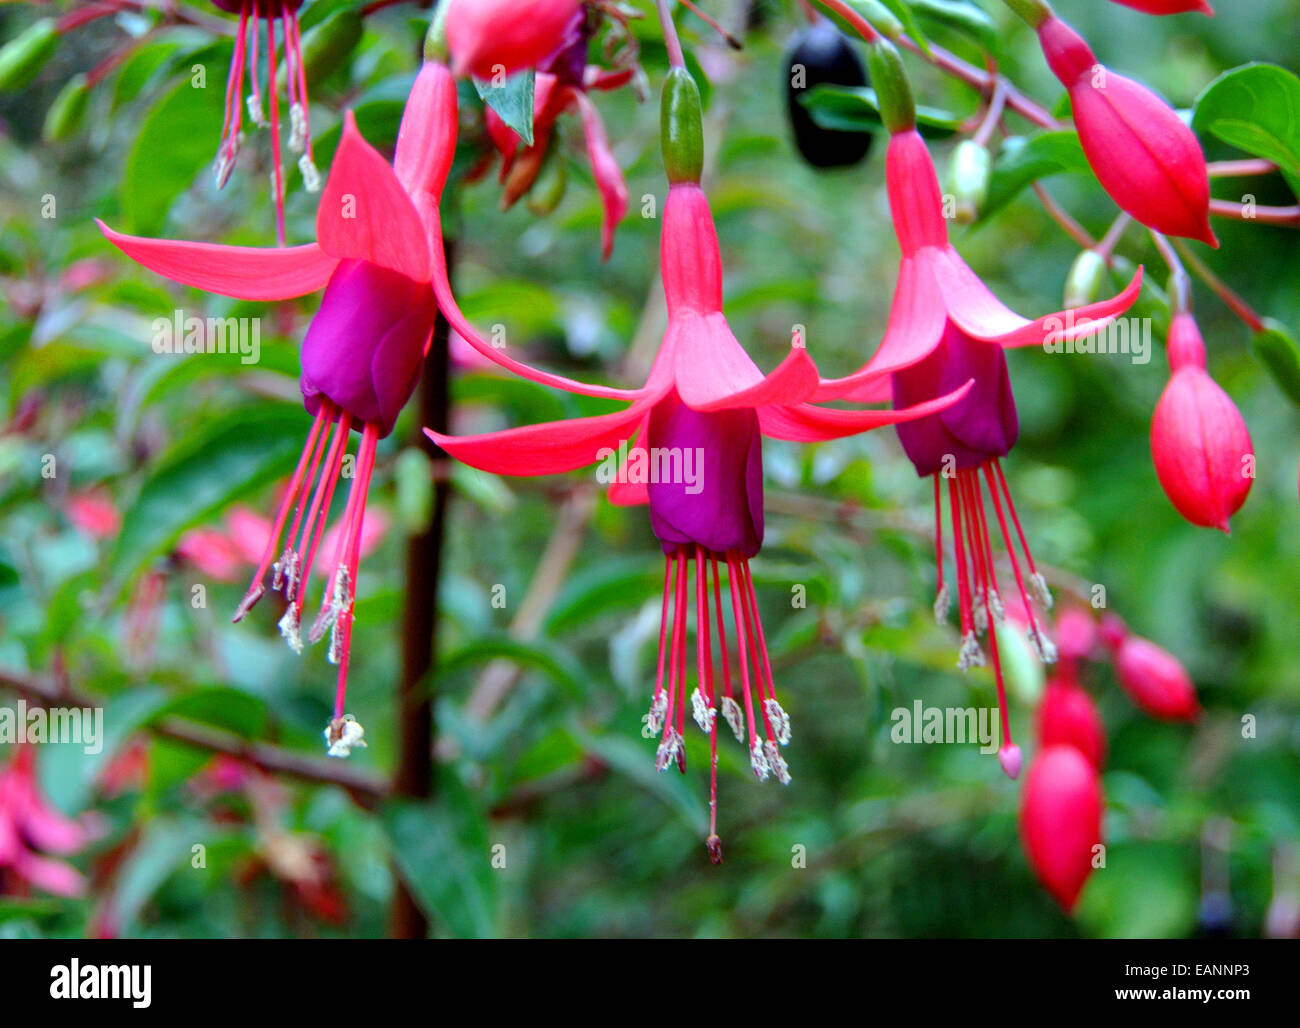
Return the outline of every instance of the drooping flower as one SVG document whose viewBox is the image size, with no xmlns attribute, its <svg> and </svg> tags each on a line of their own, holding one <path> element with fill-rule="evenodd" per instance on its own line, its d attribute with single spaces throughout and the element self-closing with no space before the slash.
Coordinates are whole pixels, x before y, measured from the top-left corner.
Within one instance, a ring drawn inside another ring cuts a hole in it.
<svg viewBox="0 0 1300 1028">
<path fill-rule="evenodd" d="M 856 374 L 824 384 L 817 399 L 837 394 L 863 402 L 881 398 L 877 375 L 888 373 L 895 407 L 905 407 L 971 380 L 975 385 L 964 398 L 936 415 L 898 424 L 898 437 L 919 475 L 934 477 L 938 591 L 934 613 L 943 622 L 951 599 L 944 575 L 943 507 L 949 509 L 962 640 L 958 667 L 964 670 L 985 663 L 978 637 L 1004 616 L 991 540 L 993 530 L 1000 533 L 1027 620 L 1026 635 L 1041 659 L 1052 662 L 1055 650 L 1034 613 L 1031 595 L 1045 612 L 1052 604 L 1046 581 L 1037 569 L 999 461 L 1017 440 L 1019 425 L 1003 348 L 1072 340 L 1098 330 L 1132 304 L 1140 288 L 1141 270 L 1121 294 L 1107 300 L 1028 321 L 1000 303 L 961 259 L 949 241 L 940 188 L 932 160 L 920 135 L 910 126 L 892 133 L 887 156 L 887 181 L 892 217 L 903 255 L 888 328 L 876 355 Z M 1020 770 L 1021 752 L 1011 739 L 1000 656 L 995 633 L 987 633 L 1002 718 L 1001 766 L 1014 779 Z"/>
<path fill-rule="evenodd" d="M 1174 721 L 1194 721 L 1199 717 L 1200 709 L 1192 679 L 1180 661 L 1165 649 L 1131 632 L 1121 618 L 1112 614 L 1103 619 L 1100 630 L 1102 640 L 1111 653 L 1117 677 L 1125 692 L 1139 709 L 1156 718 Z"/>
<path fill-rule="evenodd" d="M 535 68 L 571 44 L 582 30 L 586 15 L 581 0 L 446 0 L 445 33 L 455 75 L 470 74 L 482 80 L 496 80 L 527 68 Z"/>
<path fill-rule="evenodd" d="M 6 891 L 3 887 L 4 872 L 9 871 L 20 881 L 57 895 L 71 897 L 83 895 L 86 881 L 71 865 L 46 855 L 67 856 L 79 852 L 90 840 L 90 833 L 82 824 L 66 817 L 49 805 L 41 793 L 36 779 L 35 752 L 30 744 L 15 745 L 13 758 L 6 767 L 0 769 L 0 892 Z"/>
<path fill-rule="evenodd" d="M 301 296 L 324 287 L 325 295 L 303 341 L 300 388 L 313 423 L 248 592 L 234 615 L 239 621 L 264 593 L 267 570 L 290 604 L 279 626 L 292 648 L 301 651 L 303 594 L 318 552 L 329 561 L 330 577 L 308 638 L 313 643 L 330 634 L 329 657 L 340 668 L 334 715 L 326 734 L 333 754 L 343 757 L 360 738 L 360 726 L 343 712 L 355 593 L 368 491 L 379 440 L 388 435 L 415 386 L 440 306 L 456 326 L 465 326 L 448 284 L 438 205 L 454 153 L 457 125 L 456 85 L 446 66 L 429 60 L 418 75 L 403 115 L 393 166 L 361 138 L 351 112 L 346 115 L 341 139 L 317 213 L 317 243 L 288 248 L 240 247 L 124 236 L 100 224 L 110 241 L 138 263 L 183 284 L 242 299 L 275 300 Z M 362 434 L 341 532 L 333 548 L 324 546 L 325 526 L 353 427 Z M 597 396 L 620 398 L 635 395 L 526 369 L 537 380 Z M 468 341 L 486 357 L 511 371 L 526 367 L 474 334 Z"/>
<path fill-rule="evenodd" d="M 1066 745 L 1076 747 L 1096 769 L 1103 765 L 1106 752 L 1106 734 L 1100 715 L 1094 702 L 1078 681 L 1077 667 L 1074 660 L 1062 657 L 1056 671 L 1049 681 L 1037 713 L 1037 733 L 1040 746 Z"/>
<path fill-rule="evenodd" d="M 1197 239 L 1217 248 L 1218 243 L 1209 223 L 1209 177 L 1204 155 L 1196 136 L 1170 107 L 1147 88 L 1101 65 L 1086 42 L 1067 24 L 1052 15 L 1037 28 L 1042 48 L 1051 70 L 1069 92 L 1075 124 L 1086 158 L 1104 189 L 1119 206 L 1143 224 L 1167 234 Z"/>
<path fill-rule="evenodd" d="M 688 696 L 693 720 L 709 735 L 712 751 L 709 852 L 716 863 L 722 857 L 716 826 L 718 714 L 748 749 L 755 777 L 789 783 L 790 773 L 780 748 L 790 742 L 790 720 L 778 699 L 749 563 L 763 541 L 762 436 L 805 442 L 837 438 L 933 413 L 964 396 L 966 384 L 902 410 L 849 410 L 820 407 L 807 402 L 819 390 L 830 400 L 840 395 L 822 382 L 799 337 L 781 365 L 764 377 L 732 334 L 722 310 L 722 264 L 714 222 L 699 180 L 699 160 L 681 157 L 679 147 L 698 155 L 698 94 L 688 74 L 673 71 L 665 88 L 665 157 L 670 180 L 661 236 L 661 269 L 668 313 L 668 327 L 647 382 L 627 408 L 616 413 L 462 437 L 428 433 L 447 453 L 474 467 L 499 474 L 526 476 L 563 472 L 602 462 L 615 504 L 648 504 L 652 529 L 666 556 L 658 666 L 647 724 L 660 736 L 656 767 L 685 769 L 684 735 Z M 692 571 L 696 661 L 695 689 L 687 693 Z M 734 668 L 728 644 L 725 609 L 729 604 L 736 645 Z"/>
<path fill-rule="evenodd" d="M 299 155 L 298 163 L 305 187 L 314 193 L 319 187 L 319 176 L 313 159 L 310 135 L 308 92 L 297 13 L 302 0 L 211 0 L 218 8 L 239 16 L 234 52 L 227 82 L 222 135 L 214 170 L 218 189 L 225 185 L 234 169 L 242 138 L 245 67 L 248 71 L 247 113 L 255 127 L 269 127 L 272 158 L 271 188 L 276 212 L 277 239 L 284 243 L 284 206 L 285 184 L 281 152 L 278 62 L 284 60 L 290 124 L 288 150 Z M 259 45 L 265 47 L 266 79 L 260 79 Z M 264 26 L 265 38 L 260 43 L 260 33 Z M 277 41 L 277 21 L 281 30 Z"/>
<path fill-rule="evenodd" d="M 1051 745 L 1038 753 L 1029 770 L 1023 790 L 1020 817 L 1021 835 L 1030 864 L 1040 880 L 1065 911 L 1072 911 L 1093 868 L 1096 851 L 1102 840 L 1101 821 L 1104 802 L 1098 770 L 1080 751 L 1069 745 Z"/>
<path fill-rule="evenodd" d="M 490 106 L 486 112 L 487 131 L 501 156 L 502 207 L 507 209 L 532 188 L 546 160 L 561 159 L 549 151 L 557 118 L 575 107 L 581 117 L 590 165 L 603 204 L 602 255 L 607 261 L 613 248 L 615 228 L 627 212 L 628 193 L 623 174 L 610 148 L 602 117 L 588 95 L 591 90 L 615 90 L 630 81 L 631 71 L 608 71 L 586 64 L 587 39 L 584 33 L 568 48 L 555 56 L 535 77 L 533 143 L 525 146 L 520 138 Z"/>
<path fill-rule="evenodd" d="M 1214 12 L 1208 0 L 1113 0 L 1115 2 L 1149 14 L 1158 15 L 1168 15 L 1191 12 L 1197 12 L 1212 16 Z"/>
<path fill-rule="evenodd" d="M 1254 453 L 1250 434 L 1234 401 L 1207 373 L 1204 343 L 1193 316 L 1184 310 L 1173 317 L 1168 336 L 1167 353 L 1172 374 L 1154 412 L 1151 430 L 1152 459 L 1162 488 L 1178 512 L 1193 524 L 1229 532 L 1229 519 L 1242 507 L 1253 483 Z"/>
</svg>

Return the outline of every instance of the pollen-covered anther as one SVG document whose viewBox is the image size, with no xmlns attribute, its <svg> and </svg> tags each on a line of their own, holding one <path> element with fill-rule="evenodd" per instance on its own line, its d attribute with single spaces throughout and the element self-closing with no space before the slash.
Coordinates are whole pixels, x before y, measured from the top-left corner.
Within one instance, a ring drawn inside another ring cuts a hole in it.
<svg viewBox="0 0 1300 1028">
<path fill-rule="evenodd" d="M 660 690 L 653 698 L 647 716 L 647 726 L 652 733 L 656 734 L 662 731 L 664 725 L 667 707 L 667 692 Z"/>
<path fill-rule="evenodd" d="M 764 744 L 756 738 L 752 744 L 750 753 L 752 770 L 760 782 L 767 780 L 772 770 L 764 750 Z"/>
<path fill-rule="evenodd" d="M 722 712 L 725 720 L 732 730 L 738 742 L 744 743 L 745 739 L 745 723 L 743 714 L 739 705 L 733 697 L 724 697 L 722 701 Z"/>
<path fill-rule="evenodd" d="M 300 611 L 297 604 L 291 602 L 278 624 L 279 630 L 291 649 L 297 654 L 301 654 L 303 650 L 303 641 L 301 636 L 300 617 Z"/>
<path fill-rule="evenodd" d="M 942 624 L 946 622 L 950 606 L 950 591 L 946 583 L 938 591 L 934 602 L 933 609 L 934 616 L 937 623 Z"/>
<path fill-rule="evenodd" d="M 789 716 L 774 697 L 764 701 L 764 710 L 769 721 L 776 739 L 783 746 L 788 745 L 791 738 L 791 725 Z"/>
<path fill-rule="evenodd" d="M 985 634 L 988 628 L 988 615 L 985 603 L 985 595 L 982 590 L 977 594 L 975 604 L 972 613 L 975 633 L 980 635 Z"/>
<path fill-rule="evenodd" d="M 693 713 L 693 718 L 702 731 L 708 734 L 712 733 L 716 723 L 717 709 L 708 703 L 698 687 L 693 692 L 691 697 Z"/>
<path fill-rule="evenodd" d="M 323 608 L 313 623 L 308 635 L 309 642 L 315 644 L 322 638 L 327 630 L 332 630 L 337 623 L 339 617 L 347 607 L 349 590 L 349 574 L 346 566 L 340 565 L 336 570 L 334 575 L 330 602 Z"/>
<path fill-rule="evenodd" d="M 259 128 L 263 128 L 267 127 L 267 123 L 261 102 L 260 97 L 256 95 L 250 95 L 247 99 L 246 103 L 249 116 L 253 123 Z"/>
<path fill-rule="evenodd" d="M 773 774 L 782 785 L 790 785 L 791 777 L 787 763 L 780 752 L 778 745 L 774 740 L 768 740 L 764 745 L 764 754 Z"/>
<path fill-rule="evenodd" d="M 224 188 L 232 173 L 235 166 L 239 148 L 237 139 L 232 139 L 227 143 L 223 143 L 218 153 L 218 157 L 214 165 L 214 177 L 216 188 L 220 189 Z"/>
<path fill-rule="evenodd" d="M 958 668 L 963 671 L 967 671 L 972 667 L 985 666 L 985 656 L 977 640 L 975 633 L 971 631 L 966 633 L 963 637 L 959 653 Z"/>
<path fill-rule="evenodd" d="M 1029 576 L 1030 588 L 1034 598 L 1045 611 L 1051 611 L 1053 607 L 1053 597 L 1044 576 L 1039 572 L 1035 572 Z"/>
<path fill-rule="evenodd" d="M 292 547 L 286 547 L 278 561 L 273 564 L 272 590 L 283 590 L 287 599 L 292 600 L 297 585 L 300 565 L 300 557 Z"/>
<path fill-rule="evenodd" d="M 351 715 L 346 713 L 343 717 L 332 720 L 324 731 L 328 757 L 345 758 L 349 756 L 352 749 L 357 747 L 366 748 L 364 727 Z"/>
<path fill-rule="evenodd" d="M 662 772 L 668 769 L 675 762 L 680 769 L 684 764 L 684 739 L 675 730 L 670 728 L 665 735 L 658 748 L 656 756 L 656 769 Z"/>
<path fill-rule="evenodd" d="M 241 621 L 265 593 L 265 586 L 259 581 L 252 587 L 238 605 L 232 618 L 233 624 Z"/>
<path fill-rule="evenodd" d="M 999 625 L 1005 622 L 1006 618 L 1005 608 L 997 591 L 993 591 L 988 594 L 989 609 L 995 625 Z"/>
<path fill-rule="evenodd" d="M 1043 634 L 1041 627 L 1036 626 L 1028 629 L 1027 636 L 1028 640 L 1037 657 L 1043 664 L 1054 664 L 1057 660 L 1058 654 L 1055 644 Z"/>
<path fill-rule="evenodd" d="M 311 193 L 319 193 L 321 186 L 321 179 L 319 171 L 311 157 L 304 153 L 298 160 L 298 167 L 302 176 L 304 188 Z"/>
<path fill-rule="evenodd" d="M 288 143 L 289 149 L 294 153 L 302 153 L 305 149 L 307 134 L 307 123 L 306 116 L 303 106 L 296 102 L 290 105 L 289 111 L 291 128 Z"/>
<path fill-rule="evenodd" d="M 706 840 L 706 845 L 710 858 L 711 863 L 715 865 L 721 865 L 723 862 L 723 854 L 721 841 L 719 836 L 715 834 L 711 834 Z"/>
</svg>

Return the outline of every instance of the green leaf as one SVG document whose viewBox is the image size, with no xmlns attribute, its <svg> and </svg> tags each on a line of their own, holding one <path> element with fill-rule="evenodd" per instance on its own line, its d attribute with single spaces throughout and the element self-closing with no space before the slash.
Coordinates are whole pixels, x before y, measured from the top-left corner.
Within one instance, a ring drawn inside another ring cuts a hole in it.
<svg viewBox="0 0 1300 1028">
<path fill-rule="evenodd" d="M 396 802 L 383 811 L 382 819 L 395 862 L 421 908 L 451 935 L 463 938 L 491 938 L 499 934 L 497 923 L 497 885 L 499 872 L 491 868 L 492 853 L 483 818 L 445 775 L 437 804 Z"/>
<path fill-rule="evenodd" d="M 694 832 L 702 835 L 707 831 L 708 823 L 705 806 L 688 783 L 686 777 L 675 772 L 665 774 L 655 768 L 653 743 L 643 745 L 622 734 L 598 735 L 575 729 L 575 737 L 589 752 L 620 774 L 634 781 L 679 813 Z"/>
<path fill-rule="evenodd" d="M 113 575 L 126 584 L 150 558 L 169 549 L 186 530 L 203 522 L 291 469 L 306 432 L 307 420 L 298 407 L 277 404 L 250 410 L 238 410 L 205 426 L 173 449 L 146 481 L 132 507 L 126 512 L 110 565 Z"/>
<path fill-rule="evenodd" d="M 172 203 L 214 159 L 219 141 L 224 110 L 223 82 L 230 55 L 226 47 L 205 52 L 202 63 L 205 77 L 203 88 L 195 88 L 193 75 L 188 74 L 159 102 L 150 110 L 139 130 L 125 164 L 120 193 L 121 206 L 130 230 L 138 234 L 154 235 L 159 233 Z"/>
<path fill-rule="evenodd" d="M 475 86 L 481 98 L 523 141 L 526 146 L 532 146 L 534 139 L 533 126 L 534 108 L 535 74 L 531 69 L 510 76 L 500 86 L 475 80 Z"/>
<path fill-rule="evenodd" d="M 998 50 L 999 36 L 997 26 L 987 12 L 968 0 L 908 0 L 908 4 L 914 13 L 921 19 L 946 25 L 972 38 L 988 51 Z"/>
<path fill-rule="evenodd" d="M 821 84 L 804 91 L 798 99 L 808 109 L 817 125 L 825 129 L 876 133 L 883 130 L 876 93 L 870 87 L 853 87 Z M 918 129 L 928 138 L 943 138 L 956 132 L 963 120 L 960 116 L 937 108 L 918 106 L 916 112 Z"/>
<path fill-rule="evenodd" d="M 1269 64 L 1253 63 L 1228 71 L 1209 84 L 1196 101 L 1192 125 L 1197 131 L 1208 132 L 1230 145 L 1277 163 L 1294 192 L 1300 197 L 1300 78 L 1284 68 Z"/>
<path fill-rule="evenodd" d="M 1256 334 L 1252 341 L 1252 347 L 1256 355 L 1267 368 L 1277 384 L 1293 403 L 1300 407 L 1300 347 L 1285 325 L 1267 318 L 1263 330 Z"/>
<path fill-rule="evenodd" d="M 995 160 L 987 198 L 977 218 L 977 223 L 985 221 L 994 213 L 1012 201 L 1021 191 L 1040 179 L 1059 173 L 1087 171 L 1089 166 L 1076 133 L 1072 131 L 1051 131 L 1028 137 L 1013 137 L 1006 140 Z"/>
</svg>

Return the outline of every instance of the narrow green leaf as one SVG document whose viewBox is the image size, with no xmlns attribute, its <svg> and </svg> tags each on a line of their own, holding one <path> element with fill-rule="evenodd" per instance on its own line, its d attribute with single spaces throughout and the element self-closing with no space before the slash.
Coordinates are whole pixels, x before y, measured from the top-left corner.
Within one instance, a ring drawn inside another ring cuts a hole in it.
<svg viewBox="0 0 1300 1028">
<path fill-rule="evenodd" d="M 480 96 L 523 141 L 526 146 L 532 146 L 534 139 L 533 127 L 534 107 L 535 73 L 530 70 L 511 75 L 500 86 L 475 80 L 475 86 Z"/>
</svg>

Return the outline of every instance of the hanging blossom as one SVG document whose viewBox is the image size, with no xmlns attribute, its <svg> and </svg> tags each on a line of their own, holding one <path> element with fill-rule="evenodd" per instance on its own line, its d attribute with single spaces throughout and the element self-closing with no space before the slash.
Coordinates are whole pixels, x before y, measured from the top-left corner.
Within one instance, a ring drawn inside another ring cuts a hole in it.
<svg viewBox="0 0 1300 1028">
<path fill-rule="evenodd" d="M 330 634 L 329 659 L 339 667 L 334 716 L 325 732 L 332 756 L 345 756 L 364 739 L 362 727 L 344 711 L 353 611 L 368 492 L 379 440 L 387 436 L 415 387 L 439 307 L 453 313 L 452 326 L 464 325 L 448 283 L 438 205 L 454 155 L 457 126 L 456 86 L 447 66 L 430 59 L 418 75 L 402 119 L 393 166 L 361 138 L 351 112 L 346 113 L 342 136 L 317 213 L 317 242 L 290 248 L 252 248 L 126 236 L 99 225 L 111 242 L 138 263 L 177 282 L 244 300 L 282 300 L 324 289 L 324 297 L 302 343 L 300 388 L 312 425 L 249 588 L 233 617 L 239 622 L 264 593 L 266 572 L 289 603 L 279 628 L 296 653 L 303 647 L 304 590 L 319 551 L 331 570 L 321 604 L 305 636 L 312 644 Z M 352 428 L 361 434 L 338 541 L 330 548 L 322 540 Z M 629 391 L 587 385 L 527 368 L 536 380 L 596 396 L 627 399 Z M 465 337 L 483 356 L 510 370 L 526 368 L 476 335 Z"/>
<path fill-rule="evenodd" d="M 1042 612 L 1051 608 L 1050 592 L 1034 561 L 999 461 L 1017 441 L 1019 427 L 1004 348 L 1065 342 L 1097 331 L 1132 304 L 1140 290 L 1141 270 L 1119 296 L 1029 321 L 1004 306 L 969 268 L 950 243 L 937 174 L 926 145 L 915 128 L 915 109 L 896 49 L 880 39 L 869 47 L 872 72 L 890 135 L 886 171 L 891 214 L 903 257 L 886 334 L 874 357 L 855 374 L 824 384 L 815 399 L 837 395 L 864 403 L 884 398 L 879 376 L 886 374 L 895 407 L 904 408 L 973 380 L 969 394 L 934 416 L 899 423 L 897 431 L 904 450 L 922 477 L 933 476 L 938 593 L 933 610 L 941 624 L 946 618 L 951 596 L 944 574 L 943 507 L 949 509 L 961 631 L 958 667 L 963 671 L 986 662 L 978 637 L 987 634 L 1001 714 L 1000 765 L 1012 779 L 1018 776 L 1022 754 L 1011 738 L 1002 669 L 995 634 L 987 630 L 1005 617 L 991 541 L 994 531 L 1001 536 L 1027 620 L 1027 636 L 1038 657 L 1048 664 L 1055 659 L 1054 647 L 1035 615 L 1031 595 Z"/>
<path fill-rule="evenodd" d="M 534 186 L 546 161 L 562 159 L 550 147 L 557 119 L 575 107 L 581 118 L 589 160 L 604 209 L 602 228 L 602 258 L 607 261 L 612 251 L 616 226 L 627 212 L 628 192 L 622 172 L 612 153 L 601 115 L 587 94 L 592 90 L 611 91 L 626 85 L 633 76 L 632 70 L 606 70 L 586 63 L 588 37 L 585 31 L 573 44 L 556 55 L 535 76 L 534 95 L 533 144 L 527 145 L 490 106 L 486 112 L 487 131 L 501 158 L 502 208 L 507 209 Z"/>
<path fill-rule="evenodd" d="M 312 193 L 320 189 L 320 178 L 313 159 L 309 122 L 309 105 L 305 68 L 297 13 L 302 0 L 211 0 L 218 8 L 240 16 L 227 83 L 222 135 L 213 171 L 218 189 L 224 187 L 234 168 L 243 137 L 244 91 L 245 67 L 248 71 L 249 93 L 246 100 L 248 117 L 257 128 L 269 128 L 272 158 L 271 189 L 276 210 L 277 240 L 283 245 L 285 181 L 281 156 L 278 64 L 283 59 L 288 93 L 289 132 L 288 147 L 291 153 L 296 153 L 305 188 Z M 259 47 L 265 48 L 266 79 L 260 79 Z M 277 21 L 280 27 L 278 41 L 276 33 Z"/>
<path fill-rule="evenodd" d="M 525 69 L 543 67 L 548 59 L 577 40 L 584 31 L 586 12 L 582 0 L 445 0 L 437 17 L 445 18 L 445 34 L 454 74 L 467 74 L 499 84 L 503 78 Z"/>
<path fill-rule="evenodd" d="M 49 805 L 41 794 L 36 777 L 35 752 L 31 745 L 15 746 L 13 758 L 6 767 L 0 768 L 0 886 L 4 885 L 4 872 L 9 871 L 20 881 L 57 895 L 71 897 L 83 895 L 86 881 L 71 865 L 46 855 L 67 856 L 81 851 L 91 838 L 91 832 L 84 825 L 66 817 Z"/>
<path fill-rule="evenodd" d="M 601 461 L 606 469 L 626 455 L 609 496 L 617 504 L 648 504 L 651 527 L 666 557 L 656 682 L 647 723 L 660 738 L 655 766 L 686 771 L 685 723 L 688 700 L 693 720 L 709 736 L 712 753 L 708 850 L 716 863 L 722 858 L 716 829 L 718 713 L 748 751 L 754 776 L 789 783 L 791 774 L 781 750 L 791 739 L 789 717 L 778 699 L 750 566 L 763 541 L 762 436 L 805 442 L 836 438 L 932 414 L 965 396 L 965 384 L 903 410 L 848 410 L 820 407 L 805 401 L 821 390 L 827 400 L 840 396 L 822 381 L 799 336 L 779 367 L 764 377 L 732 334 L 722 310 L 722 264 L 714 222 L 699 180 L 702 148 L 698 91 L 688 73 L 673 70 L 665 87 L 665 159 L 670 181 L 661 234 L 661 270 L 668 311 L 668 327 L 646 383 L 626 409 L 611 414 L 535 425 L 469 437 L 428 434 L 443 450 L 471 466 L 501 475 L 530 476 L 570 471 Z M 693 604 L 696 660 L 695 688 L 691 691 L 687 667 Z M 729 605 L 737 659 L 732 665 L 725 611 Z M 452 323 L 463 335 L 473 329 Z"/>
</svg>

